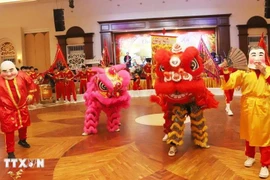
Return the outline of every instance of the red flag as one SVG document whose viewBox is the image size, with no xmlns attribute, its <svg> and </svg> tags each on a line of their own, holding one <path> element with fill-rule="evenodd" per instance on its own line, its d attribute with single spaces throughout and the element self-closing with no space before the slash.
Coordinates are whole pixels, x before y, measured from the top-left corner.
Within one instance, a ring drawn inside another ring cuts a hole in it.
<svg viewBox="0 0 270 180">
<path fill-rule="evenodd" d="M 262 47 L 264 49 L 265 53 L 265 57 L 266 65 L 268 65 L 269 67 L 270 63 L 268 52 L 267 47 L 264 40 L 264 33 L 262 33 L 260 40 L 258 44 L 258 46 Z"/>
<path fill-rule="evenodd" d="M 57 48 L 55 57 L 54 61 L 47 72 L 48 72 L 52 73 L 54 69 L 54 68 L 58 68 L 59 69 L 64 66 L 67 67 L 68 67 L 66 60 L 60 47 L 58 43 L 57 46 Z"/>
<path fill-rule="evenodd" d="M 108 67 L 110 63 L 110 59 L 108 50 L 106 41 L 104 41 L 104 45 L 102 54 L 102 58 L 101 63 L 102 67 Z"/>
</svg>

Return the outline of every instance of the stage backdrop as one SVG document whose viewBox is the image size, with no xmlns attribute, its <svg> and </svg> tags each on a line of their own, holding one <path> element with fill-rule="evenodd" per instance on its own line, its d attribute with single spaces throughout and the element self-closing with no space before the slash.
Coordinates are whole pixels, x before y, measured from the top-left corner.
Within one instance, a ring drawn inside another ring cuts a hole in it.
<svg viewBox="0 0 270 180">
<path fill-rule="evenodd" d="M 201 40 L 203 40 L 207 48 L 210 52 L 216 52 L 216 38 L 215 29 L 188 29 L 186 30 L 167 31 L 164 35 L 162 32 L 157 32 L 141 33 L 137 32 L 129 33 L 118 33 L 114 34 L 115 42 L 116 59 L 116 63 L 124 63 L 124 57 L 128 51 L 133 60 L 134 59 L 138 60 L 139 59 L 143 60 L 145 58 L 152 58 L 152 53 L 153 53 L 152 49 L 153 45 L 152 42 L 157 42 L 152 40 L 152 38 L 156 38 L 158 36 L 171 37 L 172 39 L 176 38 L 176 42 L 180 43 L 184 51 L 187 46 L 195 46 L 197 49 Z M 175 41 L 170 39 L 169 41 Z"/>
</svg>

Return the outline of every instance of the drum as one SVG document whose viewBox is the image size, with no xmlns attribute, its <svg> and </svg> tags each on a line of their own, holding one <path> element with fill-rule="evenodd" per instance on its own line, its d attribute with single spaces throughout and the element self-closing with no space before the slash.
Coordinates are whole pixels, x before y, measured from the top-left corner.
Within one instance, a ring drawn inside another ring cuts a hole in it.
<svg viewBox="0 0 270 180">
<path fill-rule="evenodd" d="M 52 101 L 53 99 L 52 87 L 48 84 L 41 84 L 43 85 L 39 85 L 40 90 L 41 102 L 48 101 Z"/>
</svg>

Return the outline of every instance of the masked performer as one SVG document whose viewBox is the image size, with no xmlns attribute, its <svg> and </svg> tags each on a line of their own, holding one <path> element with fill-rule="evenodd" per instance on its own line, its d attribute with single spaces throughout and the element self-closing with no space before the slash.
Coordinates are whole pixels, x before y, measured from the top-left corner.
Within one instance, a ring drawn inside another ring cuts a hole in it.
<svg viewBox="0 0 270 180">
<path fill-rule="evenodd" d="M 270 165 L 270 110 L 269 112 L 270 104 L 270 71 L 269 62 L 265 60 L 267 60 L 265 52 L 263 48 L 257 46 L 255 47 L 251 47 L 249 54 L 248 70 L 238 70 L 230 75 L 228 82 L 224 86 L 223 84 L 223 89 L 231 89 L 240 86 L 242 94 L 241 99 L 241 107 L 240 130 L 240 138 L 245 140 L 246 147 L 245 152 L 247 159 L 244 163 L 245 167 L 250 167 L 254 164 L 255 160 L 254 158 L 255 154 L 255 146 L 259 147 L 261 156 L 260 163 L 261 161 L 261 169 L 258 177 L 264 178 L 268 178 L 269 174 L 268 166 Z M 226 60 L 223 64 L 224 67 L 226 67 L 227 63 Z"/>
<path fill-rule="evenodd" d="M 184 51 L 182 51 L 180 45 L 176 44 L 173 47 L 172 52 L 164 49 L 159 49 L 155 54 L 157 78 L 155 82 L 155 86 L 156 96 L 151 96 L 151 101 L 157 102 L 161 106 L 164 113 L 164 117 L 165 121 L 164 126 L 164 130 L 165 134 L 168 134 L 167 143 L 171 145 L 168 155 L 173 157 L 177 151 L 177 146 L 183 144 L 184 126 L 185 126 L 184 122 L 189 115 L 191 122 L 191 133 L 195 144 L 204 148 L 208 148 L 208 135 L 206 131 L 207 127 L 206 124 L 206 120 L 203 115 L 203 110 L 209 108 L 215 108 L 218 106 L 218 102 L 214 99 L 214 95 L 207 89 L 201 76 L 204 68 L 203 63 L 198 51 L 195 47 L 189 47 Z"/>
<path fill-rule="evenodd" d="M 35 87 L 36 87 L 31 77 L 26 74 L 26 73 L 22 71 L 18 72 L 14 64 L 10 61 L 4 61 L 1 65 L 0 90 L 1 97 L 0 100 L 0 105 L 1 115 L 0 119 L 1 125 L 1 129 L 5 134 L 6 150 L 8 154 L 8 158 L 15 158 L 14 149 L 15 144 L 14 141 L 14 132 L 18 129 L 19 136 L 19 140 L 18 144 L 25 148 L 30 148 L 30 145 L 26 142 L 27 136 L 27 128 L 30 124 L 30 118 L 28 108 L 26 104 L 33 100 L 33 95 L 36 90 Z"/>
</svg>

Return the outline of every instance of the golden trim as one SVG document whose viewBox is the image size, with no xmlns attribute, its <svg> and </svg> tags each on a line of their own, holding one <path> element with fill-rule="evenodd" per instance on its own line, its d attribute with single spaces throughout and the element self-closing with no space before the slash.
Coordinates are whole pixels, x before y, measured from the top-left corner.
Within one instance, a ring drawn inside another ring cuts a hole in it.
<svg viewBox="0 0 270 180">
<path fill-rule="evenodd" d="M 37 89 L 33 89 L 28 91 L 30 92 L 28 93 L 33 93 L 37 91 Z"/>
<path fill-rule="evenodd" d="M 17 94 L 19 98 L 19 102 L 21 99 L 21 95 L 19 91 L 19 88 L 18 87 L 16 78 L 14 78 L 14 84 L 16 91 Z"/>
<path fill-rule="evenodd" d="M 206 131 L 208 128 L 205 124 L 204 127 L 201 129 L 198 128 L 198 126 L 191 126 L 191 130 L 192 132 L 196 132 L 201 134 L 201 133 Z"/>
<path fill-rule="evenodd" d="M 176 128 L 180 131 L 180 130 L 183 131 L 184 131 L 185 125 L 184 123 L 181 127 L 178 123 L 174 122 L 171 126 L 170 129 L 172 130 Z"/>
<path fill-rule="evenodd" d="M 167 140 L 167 144 L 171 144 L 172 143 L 176 145 L 180 146 L 184 143 L 182 138 L 179 142 L 172 139 L 168 139 L 170 140 Z"/>
<path fill-rule="evenodd" d="M 15 100 L 13 96 L 13 94 L 9 85 L 9 84 L 8 80 L 5 80 L 5 83 L 7 87 L 9 95 L 12 101 L 18 112 L 19 123 L 20 123 L 18 127 L 17 120 L 15 126 L 17 126 L 19 129 L 22 125 L 22 119 L 20 111 L 18 105 Z M 13 81 L 16 91 L 17 94 L 19 98 L 19 102 L 21 97 L 21 96 L 19 92 L 18 93 L 18 89 L 17 84 L 14 83 L 18 83 L 17 82 L 15 77 L 12 81 Z"/>
<path fill-rule="evenodd" d="M 208 139 L 206 136 L 204 139 L 204 141 L 200 141 L 196 139 L 194 139 L 194 144 L 204 148 L 205 147 L 209 146 L 207 145 Z"/>
<path fill-rule="evenodd" d="M 195 120 L 191 118 L 190 119 L 192 125 L 200 126 L 202 124 L 206 122 L 206 120 L 203 116 L 203 118 L 199 120 Z"/>
<path fill-rule="evenodd" d="M 192 133 L 193 138 L 194 138 L 202 142 L 203 142 L 203 141 L 207 136 L 208 138 L 208 134 L 206 132 L 201 136 L 195 133 Z"/>
</svg>

